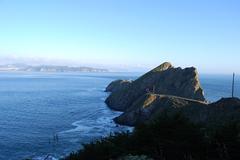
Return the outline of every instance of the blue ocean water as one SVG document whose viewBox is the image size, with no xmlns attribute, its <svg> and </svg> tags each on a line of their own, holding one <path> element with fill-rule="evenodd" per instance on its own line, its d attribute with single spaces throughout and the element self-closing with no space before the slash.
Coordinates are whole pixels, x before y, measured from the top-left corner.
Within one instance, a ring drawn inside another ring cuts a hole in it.
<svg viewBox="0 0 240 160">
<path fill-rule="evenodd" d="M 81 144 L 89 142 L 97 138 L 108 135 L 112 132 L 129 130 L 130 128 L 123 126 L 116 126 L 111 119 L 121 113 L 112 111 L 105 105 L 104 101 L 108 94 L 104 92 L 105 87 L 112 81 L 116 79 L 134 79 L 141 74 L 137 73 L 86 73 L 62 74 L 32 73 L 12 73 L 0 72 L 0 160 L 16 160 L 28 158 L 39 159 L 44 159 L 48 154 L 52 157 L 59 158 L 66 155 L 71 152 L 81 148 Z M 231 94 L 231 76 L 202 75 L 200 78 L 208 101 L 215 101 L 222 97 L 229 97 Z M 240 96 L 240 80 L 238 76 L 236 79 L 236 96 Z"/>
</svg>

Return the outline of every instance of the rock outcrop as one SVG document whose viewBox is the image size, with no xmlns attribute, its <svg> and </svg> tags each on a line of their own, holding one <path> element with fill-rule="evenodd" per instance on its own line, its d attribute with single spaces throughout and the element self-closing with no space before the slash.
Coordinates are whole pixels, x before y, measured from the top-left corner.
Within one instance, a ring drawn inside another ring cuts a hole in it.
<svg viewBox="0 0 240 160">
<path fill-rule="evenodd" d="M 132 82 L 133 81 L 127 80 L 118 80 L 111 82 L 107 87 L 105 91 L 108 92 L 117 92 L 121 90 L 127 89 L 131 86 Z"/>
<path fill-rule="evenodd" d="M 171 113 L 175 113 L 179 111 L 181 111 L 185 108 L 193 107 L 196 109 L 207 107 L 207 104 L 204 102 L 185 98 L 168 95 L 164 95 L 154 94 L 149 93 L 144 95 L 138 99 L 122 114 L 118 117 L 115 118 L 114 121 L 120 124 L 124 125 L 135 126 L 135 125 L 149 121 L 162 114 Z M 194 117 L 197 118 L 200 122 L 200 119 L 204 119 L 202 117 L 200 118 Z"/>
<path fill-rule="evenodd" d="M 205 101 L 204 94 L 199 82 L 197 70 L 193 67 L 184 69 L 178 68 L 174 68 L 170 63 L 166 62 L 150 71 L 134 81 L 130 83 L 128 82 L 122 85 L 124 87 L 119 87 L 123 81 L 118 81 L 112 82 L 117 85 L 110 85 L 106 90 L 112 92 L 109 97 L 105 101 L 108 106 L 112 109 L 120 111 L 126 111 L 129 107 L 133 105 L 136 100 L 143 96 L 147 93 L 161 94 L 166 95 L 171 95 L 191 99 L 201 101 Z M 110 87 L 115 86 L 117 87 Z"/>
<path fill-rule="evenodd" d="M 205 102 L 188 99 L 174 96 L 164 95 L 150 94 L 146 94 L 138 99 L 131 107 L 120 116 L 115 118 L 114 121 L 118 123 L 123 125 L 134 126 L 142 123 L 146 123 L 150 122 L 160 115 L 165 114 L 172 115 L 177 113 L 181 113 L 193 122 L 198 123 L 203 123 L 207 122 L 210 126 L 211 124 L 215 125 L 223 123 L 229 120 L 236 120 L 240 121 L 240 99 L 234 98 L 221 99 L 217 102 L 210 104 L 205 103 Z"/>
<path fill-rule="evenodd" d="M 193 122 L 200 123 L 206 123 L 215 125 L 223 123 L 229 120 L 236 120 L 240 122 L 240 99 L 236 98 L 224 98 L 212 104 L 208 104 L 205 100 L 203 92 L 198 77 L 197 71 L 194 67 L 182 69 L 180 68 L 174 68 L 170 63 L 166 62 L 140 77 L 134 81 L 130 81 L 118 80 L 111 83 L 105 90 L 112 93 L 110 95 L 106 100 L 106 102 L 110 108 L 124 112 L 120 116 L 115 118 L 114 121 L 120 124 L 134 126 L 138 124 L 151 122 L 153 120 L 158 116 L 162 114 L 172 114 L 181 113 Z"/>
</svg>

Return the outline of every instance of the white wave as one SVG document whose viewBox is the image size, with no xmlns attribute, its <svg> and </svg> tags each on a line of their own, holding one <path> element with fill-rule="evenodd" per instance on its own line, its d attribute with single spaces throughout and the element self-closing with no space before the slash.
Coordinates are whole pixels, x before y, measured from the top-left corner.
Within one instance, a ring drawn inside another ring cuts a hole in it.
<svg viewBox="0 0 240 160">
<path fill-rule="evenodd" d="M 60 132 L 60 134 L 68 133 L 77 132 L 82 132 L 80 131 L 84 132 L 88 130 L 92 130 L 90 129 L 93 128 L 85 125 L 83 125 L 83 121 L 81 120 L 79 121 L 75 121 L 77 122 L 72 123 L 72 126 L 76 127 L 75 128 L 68 130 Z"/>
<path fill-rule="evenodd" d="M 40 156 L 32 158 L 32 160 L 59 160 L 59 159 L 54 157 L 50 155 L 46 155 L 44 156 Z"/>
</svg>

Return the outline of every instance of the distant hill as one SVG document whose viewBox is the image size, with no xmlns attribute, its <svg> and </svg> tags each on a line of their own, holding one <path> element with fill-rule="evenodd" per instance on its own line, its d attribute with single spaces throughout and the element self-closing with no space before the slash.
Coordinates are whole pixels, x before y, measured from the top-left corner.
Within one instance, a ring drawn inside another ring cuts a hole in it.
<svg viewBox="0 0 240 160">
<path fill-rule="evenodd" d="M 8 65 L 0 65 L 0 71 L 17 71 L 34 72 L 108 72 L 108 70 L 106 69 L 95 68 L 87 67 L 75 67 L 63 66 L 45 65 L 34 66 L 22 64 L 10 64 Z"/>
</svg>

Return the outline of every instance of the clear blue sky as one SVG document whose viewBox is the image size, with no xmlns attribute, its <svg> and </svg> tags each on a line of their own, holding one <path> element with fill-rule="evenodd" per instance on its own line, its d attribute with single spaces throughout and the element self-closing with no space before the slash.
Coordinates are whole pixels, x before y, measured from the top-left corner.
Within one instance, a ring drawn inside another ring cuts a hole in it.
<svg viewBox="0 0 240 160">
<path fill-rule="evenodd" d="M 24 59 L 41 58 L 44 62 L 44 59 L 73 62 L 80 65 L 85 64 L 100 65 L 108 67 L 128 67 L 134 69 L 137 67 L 144 68 L 154 67 L 164 61 L 170 61 L 176 66 L 195 66 L 199 68 L 200 72 L 207 73 L 224 73 L 235 72 L 240 73 L 240 1 L 236 0 L 168 0 L 163 1 L 159 0 L 48 0 L 0 0 L 0 59 L 10 59 L 9 57 Z"/>
</svg>

